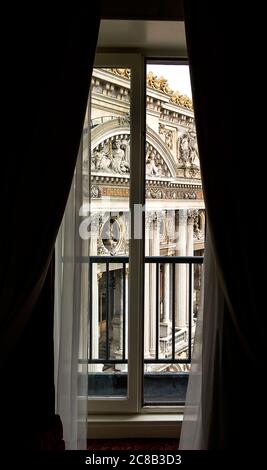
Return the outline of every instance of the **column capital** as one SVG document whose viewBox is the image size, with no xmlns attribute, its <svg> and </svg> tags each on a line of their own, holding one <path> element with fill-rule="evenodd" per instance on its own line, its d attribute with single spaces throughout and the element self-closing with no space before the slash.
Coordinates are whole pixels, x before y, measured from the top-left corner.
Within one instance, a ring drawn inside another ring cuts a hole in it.
<svg viewBox="0 0 267 470">
<path fill-rule="evenodd" d="M 188 210 L 187 211 L 187 224 L 189 225 L 193 225 L 194 221 L 194 211 L 190 209 Z"/>
<path fill-rule="evenodd" d="M 163 211 L 157 211 L 153 213 L 153 222 L 156 224 L 160 224 L 160 223 L 164 218 L 165 214 L 163 214 Z"/>
<path fill-rule="evenodd" d="M 154 213 L 150 211 L 146 211 L 145 214 L 145 228 L 148 229 L 150 228 L 154 219 Z"/>
</svg>

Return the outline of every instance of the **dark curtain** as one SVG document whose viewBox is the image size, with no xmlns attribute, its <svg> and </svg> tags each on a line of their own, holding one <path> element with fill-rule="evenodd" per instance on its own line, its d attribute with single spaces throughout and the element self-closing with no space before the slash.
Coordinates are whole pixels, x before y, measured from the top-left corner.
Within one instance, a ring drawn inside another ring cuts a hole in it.
<svg viewBox="0 0 267 470">
<path fill-rule="evenodd" d="M 186 34 L 196 122 L 205 200 L 209 224 L 218 265 L 220 282 L 224 295 L 223 329 L 213 334 L 217 336 L 217 352 L 214 368 L 215 380 L 213 386 L 212 419 L 208 430 L 209 440 L 208 449 L 264 448 L 264 437 L 259 427 L 266 421 L 266 388 L 264 381 L 266 346 L 266 308 L 263 301 L 266 275 L 265 256 L 265 231 L 263 227 L 265 209 L 264 168 L 265 151 L 264 146 L 265 120 L 259 117 L 263 109 L 266 85 L 264 67 L 264 37 L 263 12 L 257 1 L 246 5 L 240 2 L 202 1 L 184 0 Z M 206 419 L 205 412 L 205 395 L 203 395 L 204 424 Z M 205 341 L 205 319 L 203 345 Z"/>
<path fill-rule="evenodd" d="M 60 423 L 54 414 L 53 335 L 53 248 L 64 210 L 73 176 L 87 102 L 100 19 L 99 2 L 91 9 L 90 2 L 65 4 L 59 12 L 54 6 L 38 2 L 30 6 L 26 4 L 9 6 L 2 15 L 1 64 L 2 87 L 1 113 L 3 122 L 1 172 L 1 246 L 0 289 L 1 307 L 0 316 L 1 378 L 0 407 L 2 444 L 16 448 L 57 447 L 48 431 L 51 426 L 56 432 L 61 433 Z"/>
</svg>

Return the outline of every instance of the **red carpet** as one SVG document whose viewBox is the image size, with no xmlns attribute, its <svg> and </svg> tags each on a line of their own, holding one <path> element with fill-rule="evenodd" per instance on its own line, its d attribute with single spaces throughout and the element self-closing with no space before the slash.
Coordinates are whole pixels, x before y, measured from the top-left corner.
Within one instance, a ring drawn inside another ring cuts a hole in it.
<svg viewBox="0 0 267 470">
<path fill-rule="evenodd" d="M 88 445 L 87 449 L 91 451 L 100 450 L 149 450 L 165 450 L 174 451 L 178 449 L 179 441 L 178 439 L 143 439 L 92 439 L 88 440 Z"/>
</svg>

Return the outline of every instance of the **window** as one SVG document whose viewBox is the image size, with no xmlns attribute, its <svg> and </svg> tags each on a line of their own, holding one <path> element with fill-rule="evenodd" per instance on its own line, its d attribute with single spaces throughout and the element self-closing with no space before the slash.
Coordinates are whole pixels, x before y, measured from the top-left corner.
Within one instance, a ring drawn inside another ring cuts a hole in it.
<svg viewBox="0 0 267 470">
<path fill-rule="evenodd" d="M 191 358 L 191 351 L 199 302 L 202 261 L 204 246 L 205 216 L 193 111 L 191 98 L 172 89 L 167 79 L 159 73 L 163 66 L 166 74 L 187 68 L 186 63 L 147 60 L 140 54 L 98 54 L 93 74 L 86 126 L 90 144 L 89 163 L 91 187 L 89 200 L 91 228 L 90 251 L 89 362 L 88 379 L 89 409 L 103 413 L 139 413 L 179 409 L 184 403 Z"/>
</svg>

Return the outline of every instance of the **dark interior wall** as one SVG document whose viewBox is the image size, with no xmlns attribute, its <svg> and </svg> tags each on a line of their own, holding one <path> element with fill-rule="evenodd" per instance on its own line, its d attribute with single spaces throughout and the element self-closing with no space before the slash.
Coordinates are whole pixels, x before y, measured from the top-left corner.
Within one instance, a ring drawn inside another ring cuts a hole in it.
<svg viewBox="0 0 267 470">
<path fill-rule="evenodd" d="M 183 20 L 183 0 L 151 0 L 147 0 L 140 5 L 140 2 L 128 2 L 124 0 L 119 0 L 115 2 L 111 2 L 110 0 L 102 0 L 102 19 L 120 19 L 125 20 L 129 19 L 134 20 L 134 19 L 141 20 L 153 20 L 158 21 L 162 20 L 169 21 L 174 20 L 179 21 Z"/>
</svg>

